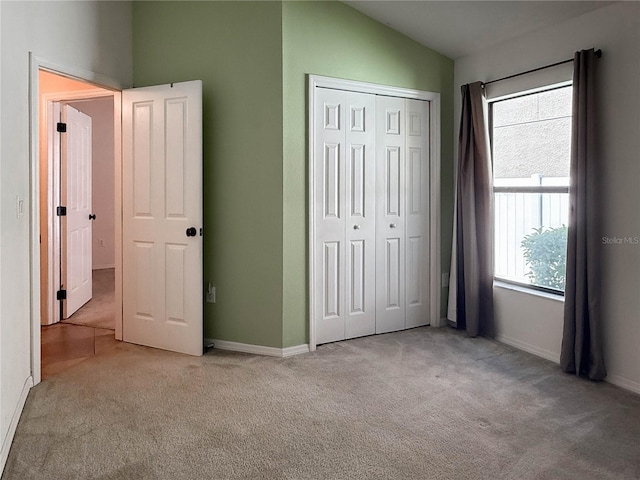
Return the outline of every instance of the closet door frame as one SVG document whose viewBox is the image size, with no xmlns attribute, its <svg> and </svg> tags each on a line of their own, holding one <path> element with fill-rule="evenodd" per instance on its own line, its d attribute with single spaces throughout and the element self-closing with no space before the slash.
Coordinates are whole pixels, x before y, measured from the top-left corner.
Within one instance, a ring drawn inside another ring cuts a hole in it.
<svg viewBox="0 0 640 480">
<path fill-rule="evenodd" d="M 316 349 L 315 298 L 316 285 L 315 280 L 316 229 L 314 212 L 316 159 L 314 152 L 316 129 L 315 97 L 317 88 L 326 88 L 356 92 L 429 101 L 430 125 L 429 137 L 430 160 L 429 185 L 430 225 L 429 229 L 430 245 L 430 270 L 429 317 L 431 326 L 440 327 L 447 323 L 440 318 L 440 295 L 441 291 L 440 268 L 440 171 L 441 159 L 440 136 L 441 125 L 440 110 L 440 93 L 381 85 L 316 75 L 308 75 L 308 170 L 309 174 L 308 183 L 309 194 L 308 199 L 309 242 L 308 263 L 309 299 L 309 347 L 312 352 Z"/>
</svg>

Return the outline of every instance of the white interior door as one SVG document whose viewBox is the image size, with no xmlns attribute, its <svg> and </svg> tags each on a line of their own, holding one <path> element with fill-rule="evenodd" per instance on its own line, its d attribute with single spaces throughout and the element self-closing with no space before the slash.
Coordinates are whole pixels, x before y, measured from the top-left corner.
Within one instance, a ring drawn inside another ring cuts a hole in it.
<svg viewBox="0 0 640 480">
<path fill-rule="evenodd" d="M 122 97 L 123 145 L 123 341 L 194 355 L 202 355 L 203 348 L 202 218 L 202 87 L 201 80 L 125 90 Z"/>
<path fill-rule="evenodd" d="M 61 258 L 61 277 L 62 289 L 66 291 L 66 300 L 62 302 L 64 319 L 69 317 L 92 298 L 92 227 L 90 218 L 92 201 L 91 189 L 92 185 L 91 169 L 92 165 L 92 127 L 91 118 L 68 105 L 63 105 L 61 111 L 61 123 L 66 125 L 66 133 L 60 133 L 61 163 L 61 205 L 66 207 L 66 215 L 61 216 L 62 253 Z"/>
<path fill-rule="evenodd" d="M 376 158 L 377 174 L 376 257 L 376 333 L 389 332 L 405 328 L 405 153 L 405 100 L 401 98 L 378 96 L 376 100 Z"/>
</svg>

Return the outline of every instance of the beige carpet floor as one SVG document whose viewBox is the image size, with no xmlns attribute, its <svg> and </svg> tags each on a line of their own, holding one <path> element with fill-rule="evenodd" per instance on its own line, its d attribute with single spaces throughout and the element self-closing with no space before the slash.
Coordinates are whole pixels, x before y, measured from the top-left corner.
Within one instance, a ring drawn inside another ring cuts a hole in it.
<svg viewBox="0 0 640 480">
<path fill-rule="evenodd" d="M 487 339 L 470 339 L 455 330 L 426 328 L 324 345 L 315 352 L 285 359 L 254 356 L 213 350 L 202 357 L 191 357 L 122 343 L 106 353 L 91 358 L 36 386 L 29 394 L 2 480 L 55 479 L 189 479 L 515 479 L 613 479 L 640 479 L 640 397 L 606 383 L 594 383 L 561 373 L 557 365 Z"/>
<path fill-rule="evenodd" d="M 62 322 L 72 324 L 115 330 L 115 273 L 114 269 L 101 269 L 93 271 L 93 295 L 91 300 L 84 305 L 70 317 Z"/>
</svg>

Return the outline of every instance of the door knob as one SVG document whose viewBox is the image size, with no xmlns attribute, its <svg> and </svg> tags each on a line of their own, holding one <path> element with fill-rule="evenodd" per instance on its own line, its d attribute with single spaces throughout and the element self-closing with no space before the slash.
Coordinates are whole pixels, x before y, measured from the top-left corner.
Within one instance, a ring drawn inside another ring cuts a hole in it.
<svg viewBox="0 0 640 480">
<path fill-rule="evenodd" d="M 96 219 L 96 215 L 94 214 L 89 214 L 89 220 L 94 220 Z"/>
<path fill-rule="evenodd" d="M 197 231 L 195 227 L 191 227 L 186 229 L 186 236 L 191 237 L 197 236 L 196 235 Z"/>
<path fill-rule="evenodd" d="M 360 229 L 360 225 L 355 225 L 354 224 L 353 229 L 356 230 Z"/>
<path fill-rule="evenodd" d="M 390 228 L 396 228 L 396 224 L 395 223 L 391 223 L 390 226 Z"/>
</svg>

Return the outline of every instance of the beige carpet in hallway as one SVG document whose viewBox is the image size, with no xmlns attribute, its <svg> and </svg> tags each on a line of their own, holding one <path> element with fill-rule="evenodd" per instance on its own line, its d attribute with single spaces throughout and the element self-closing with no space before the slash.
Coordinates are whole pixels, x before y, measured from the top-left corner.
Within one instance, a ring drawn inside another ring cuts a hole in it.
<svg viewBox="0 0 640 480">
<path fill-rule="evenodd" d="M 92 299 L 83 306 L 69 318 L 62 322 L 66 323 L 115 330 L 115 276 L 114 269 L 102 269 L 93 271 L 93 294 Z"/>
<path fill-rule="evenodd" d="M 108 352 L 88 359 L 35 387 L 29 394 L 2 480 L 57 479 L 107 480 L 164 479 L 334 479 L 569 480 L 628 480 L 640 478 L 640 397 L 606 383 L 594 383 L 563 374 L 555 364 L 484 338 L 472 339 L 457 331 L 429 327 L 324 345 L 315 352 L 284 359 L 216 351 L 197 358 L 121 343 Z"/>
</svg>

